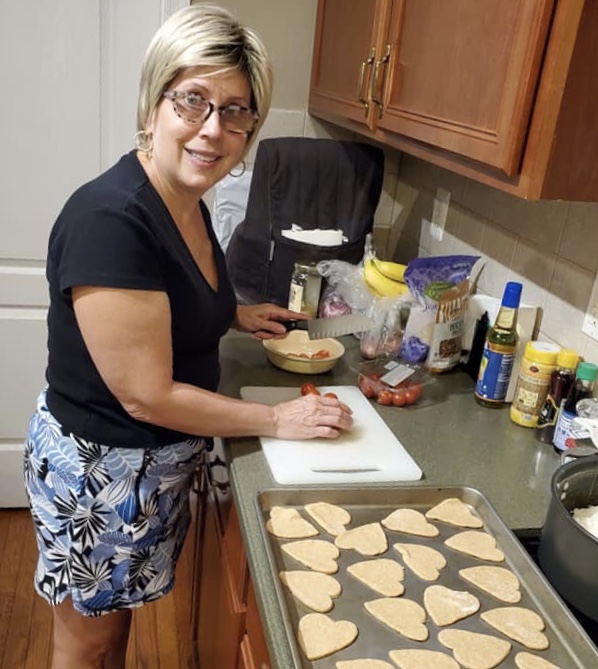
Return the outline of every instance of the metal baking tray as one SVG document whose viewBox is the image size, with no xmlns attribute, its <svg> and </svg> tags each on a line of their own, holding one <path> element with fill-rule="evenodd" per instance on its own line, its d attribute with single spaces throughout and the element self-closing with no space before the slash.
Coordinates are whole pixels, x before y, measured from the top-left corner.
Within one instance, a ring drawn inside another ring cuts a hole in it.
<svg viewBox="0 0 598 669">
<path fill-rule="evenodd" d="M 452 652 L 437 640 L 438 627 L 428 618 L 429 639 L 425 642 L 411 641 L 375 620 L 364 608 L 363 602 L 382 597 L 346 573 L 347 565 L 369 558 L 353 550 L 341 550 L 338 573 L 332 575 L 341 583 L 342 593 L 328 614 L 333 620 L 350 620 L 358 626 L 358 638 L 348 647 L 327 657 L 313 661 L 307 659 L 298 645 L 296 634 L 299 618 L 312 611 L 297 601 L 281 583 L 278 574 L 283 569 L 308 569 L 281 551 L 280 546 L 293 539 L 280 539 L 269 534 L 266 525 L 271 507 L 280 506 L 296 508 L 302 516 L 317 526 L 302 508 L 306 503 L 323 501 L 342 506 L 351 514 L 352 519 L 348 529 L 380 520 L 397 508 L 412 508 L 424 512 L 446 498 L 457 497 L 476 511 L 483 521 L 485 531 L 493 535 L 506 557 L 505 563 L 492 563 L 457 553 L 442 543 L 450 536 L 466 529 L 433 520 L 441 534 L 435 538 L 426 538 L 384 529 L 389 545 L 387 552 L 374 557 L 392 558 L 404 565 L 401 555 L 391 547 L 396 542 L 421 543 L 435 548 L 445 555 L 447 565 L 436 582 L 422 581 L 405 566 L 404 596 L 423 604 L 423 592 L 428 585 L 439 584 L 455 590 L 467 590 L 477 596 L 481 603 L 479 612 L 448 627 L 480 632 L 506 639 L 503 635 L 482 621 L 478 616 L 485 610 L 506 605 L 458 577 L 458 570 L 468 566 L 490 564 L 510 568 L 521 581 L 521 600 L 517 605 L 535 610 L 544 620 L 550 645 L 546 651 L 533 651 L 510 639 L 513 650 L 497 669 L 516 669 L 515 656 L 517 652 L 527 651 L 552 662 L 562 669 L 587 669 L 598 666 L 598 651 L 577 621 L 555 592 L 513 534 L 500 518 L 483 493 L 471 487 L 431 487 L 419 486 L 354 488 L 341 486 L 330 488 L 278 488 L 259 492 L 256 501 L 262 535 L 267 548 L 269 565 L 283 617 L 283 622 L 296 669 L 335 669 L 336 661 L 364 658 L 385 660 L 392 665 L 387 652 L 394 649 L 409 648 L 440 650 L 452 656 Z M 318 538 L 333 541 L 333 537 L 322 530 Z"/>
</svg>

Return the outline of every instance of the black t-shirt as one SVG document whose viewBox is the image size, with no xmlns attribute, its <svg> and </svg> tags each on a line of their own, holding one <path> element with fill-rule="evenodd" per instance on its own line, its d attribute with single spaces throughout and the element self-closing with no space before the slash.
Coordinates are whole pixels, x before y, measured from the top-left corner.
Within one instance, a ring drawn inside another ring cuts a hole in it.
<svg viewBox="0 0 598 669">
<path fill-rule="evenodd" d="M 218 273 L 218 291 L 214 291 L 202 275 L 166 207 L 132 151 L 121 158 L 112 168 L 77 190 L 66 203 L 50 234 L 47 268 L 50 296 L 48 319 L 48 407 L 67 432 L 98 443 L 124 447 L 154 447 L 176 442 L 191 436 L 136 420 L 129 416 L 104 383 L 87 350 L 75 318 L 71 293 L 71 287 L 85 285 L 167 292 L 170 304 L 173 356 L 173 380 L 212 390 L 217 390 L 220 373 L 218 343 L 232 323 L 236 309 L 235 295 L 228 277 L 224 257 L 213 231 L 207 207 L 200 203 L 214 249 Z"/>
</svg>

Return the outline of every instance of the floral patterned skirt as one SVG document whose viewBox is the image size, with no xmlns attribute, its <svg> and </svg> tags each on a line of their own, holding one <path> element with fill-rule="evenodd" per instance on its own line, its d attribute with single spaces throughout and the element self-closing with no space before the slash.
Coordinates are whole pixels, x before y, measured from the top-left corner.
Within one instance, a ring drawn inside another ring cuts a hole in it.
<svg viewBox="0 0 598 669">
<path fill-rule="evenodd" d="M 190 522 L 189 495 L 195 470 L 207 442 L 203 439 L 189 440 L 158 448 L 116 448 L 86 441 L 74 435 L 64 435 L 61 426 L 47 409 L 44 391 L 38 399 L 37 410 L 31 420 L 25 447 L 24 474 L 40 554 L 34 581 L 37 592 L 54 606 L 71 596 L 74 608 L 85 616 L 99 616 L 115 610 L 133 608 L 157 599 L 173 589 L 175 568 Z"/>
</svg>

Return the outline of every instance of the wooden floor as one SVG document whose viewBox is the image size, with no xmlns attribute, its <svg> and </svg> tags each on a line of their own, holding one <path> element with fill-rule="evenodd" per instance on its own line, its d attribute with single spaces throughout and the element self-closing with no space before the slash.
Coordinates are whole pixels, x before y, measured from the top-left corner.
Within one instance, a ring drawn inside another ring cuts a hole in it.
<svg viewBox="0 0 598 669">
<path fill-rule="evenodd" d="M 36 594 L 33 587 L 33 577 L 37 556 L 31 518 L 28 510 L 12 510 L 0 509 L 0 669 L 47 669 L 50 663 L 51 613 L 49 605 Z M 127 669 L 190 669 L 190 620 L 191 542 L 188 540 L 178 565 L 176 585 L 172 593 L 158 601 L 134 611 L 132 631 L 127 656 Z"/>
</svg>

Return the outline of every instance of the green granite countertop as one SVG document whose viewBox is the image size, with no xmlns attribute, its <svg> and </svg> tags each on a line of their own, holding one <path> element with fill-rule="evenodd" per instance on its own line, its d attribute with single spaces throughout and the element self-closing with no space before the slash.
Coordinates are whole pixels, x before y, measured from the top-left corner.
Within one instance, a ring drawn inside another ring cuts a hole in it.
<svg viewBox="0 0 598 669">
<path fill-rule="evenodd" d="M 552 448 L 536 441 L 531 430 L 510 422 L 508 409 L 485 409 L 476 404 L 473 397 L 474 382 L 460 371 L 436 376 L 417 405 L 400 408 L 373 405 L 423 471 L 422 481 L 397 485 L 469 486 L 481 490 L 506 524 L 513 529 L 540 528 L 543 524 L 549 500 L 550 480 L 560 460 Z M 227 439 L 225 447 L 234 499 L 245 541 L 248 560 L 270 650 L 273 669 L 289 669 L 293 664 L 272 577 L 269 571 L 266 548 L 262 539 L 256 506 L 257 493 L 277 486 L 262 454 L 258 439 Z M 262 345 L 246 336 L 230 335 L 223 339 L 221 346 L 222 378 L 220 391 L 238 398 L 241 386 L 299 386 L 307 380 L 320 385 L 356 385 L 358 365 L 361 361 L 357 340 L 352 336 L 341 338 L 348 352 L 331 372 L 316 376 L 303 376 L 280 371 L 268 362 Z"/>
</svg>

